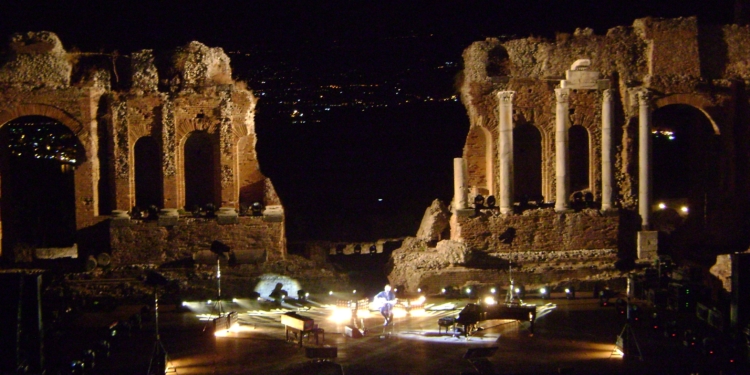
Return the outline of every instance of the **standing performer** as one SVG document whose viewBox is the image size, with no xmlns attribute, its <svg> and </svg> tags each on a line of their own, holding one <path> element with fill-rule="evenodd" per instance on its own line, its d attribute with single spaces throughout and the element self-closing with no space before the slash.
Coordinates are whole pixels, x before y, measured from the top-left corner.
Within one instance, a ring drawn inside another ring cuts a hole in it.
<svg viewBox="0 0 750 375">
<path fill-rule="evenodd" d="M 396 302 L 395 294 L 391 290 L 391 285 L 385 285 L 384 290 L 376 295 L 374 299 L 380 306 L 380 311 L 385 319 L 384 326 L 388 325 L 392 321 L 393 317 L 392 309 Z"/>
</svg>

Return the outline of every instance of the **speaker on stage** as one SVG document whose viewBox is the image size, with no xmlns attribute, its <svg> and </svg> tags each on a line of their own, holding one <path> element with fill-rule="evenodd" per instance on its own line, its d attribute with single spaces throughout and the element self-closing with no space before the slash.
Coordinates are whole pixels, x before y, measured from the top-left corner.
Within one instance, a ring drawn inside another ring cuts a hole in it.
<svg viewBox="0 0 750 375">
<path fill-rule="evenodd" d="M 0 273 L 0 296 L 3 296 L 3 301 L 0 305 L 0 354 L 0 373 L 33 372 L 42 372 L 44 368 L 42 319 L 40 294 L 42 278 L 41 274 L 33 274 L 21 272 Z"/>
<path fill-rule="evenodd" d="M 352 325 L 348 325 L 346 326 L 345 327 L 345 334 L 347 337 L 356 338 L 362 338 L 363 334 L 361 330 L 355 327 L 350 326 Z"/>
</svg>

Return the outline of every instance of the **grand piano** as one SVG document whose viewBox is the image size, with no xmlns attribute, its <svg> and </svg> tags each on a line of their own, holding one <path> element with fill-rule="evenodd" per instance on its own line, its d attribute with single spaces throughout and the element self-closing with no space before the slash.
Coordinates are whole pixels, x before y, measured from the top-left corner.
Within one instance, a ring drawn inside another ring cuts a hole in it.
<svg viewBox="0 0 750 375">
<path fill-rule="evenodd" d="M 489 304 L 480 304 L 468 303 L 452 321 L 454 330 L 456 325 L 462 325 L 464 333 L 467 337 L 477 330 L 477 324 L 481 321 L 496 319 L 498 320 L 503 319 L 516 320 L 520 322 L 529 321 L 530 325 L 529 329 L 533 334 L 534 323 L 536 316 L 536 305 L 530 305 L 518 303 L 506 303 L 487 305 Z M 438 323 L 439 327 L 444 327 L 448 323 L 443 317 Z"/>
</svg>

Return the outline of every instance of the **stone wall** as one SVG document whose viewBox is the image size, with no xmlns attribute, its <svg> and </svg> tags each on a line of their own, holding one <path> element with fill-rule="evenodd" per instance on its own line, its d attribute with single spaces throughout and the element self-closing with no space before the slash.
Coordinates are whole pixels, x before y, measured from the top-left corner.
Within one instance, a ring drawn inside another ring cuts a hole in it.
<svg viewBox="0 0 750 375">
<path fill-rule="evenodd" d="M 176 226 L 161 226 L 155 221 L 131 220 L 125 226 L 113 221 L 109 231 L 113 266 L 120 266 L 130 264 L 157 264 L 193 258 L 194 254 L 200 251 L 210 250 L 213 241 L 219 241 L 227 245 L 233 250 L 258 250 L 266 252 L 264 261 L 274 261 L 284 259 L 286 247 L 283 222 L 266 220 L 261 216 L 240 216 L 238 224 L 220 224 L 216 219 L 202 218 L 180 218 Z"/>
<path fill-rule="evenodd" d="M 701 26 L 695 17 L 671 19 L 638 18 L 632 25 L 612 28 L 603 35 L 595 35 L 591 29 L 578 29 L 571 34 L 561 33 L 552 41 L 532 37 L 505 41 L 493 38 L 472 43 L 463 53 L 464 67 L 460 89 L 471 127 L 467 135 L 463 155 L 467 168 L 467 183 L 471 192 L 496 195 L 499 190 L 498 117 L 498 91 L 513 91 L 513 126 L 530 125 L 540 133 L 541 164 L 532 172 L 541 174 L 541 191 L 545 202 L 555 201 L 557 186 L 555 171 L 555 90 L 575 60 L 590 59 L 590 70 L 598 72 L 600 79 L 606 79 L 613 94 L 613 205 L 628 215 L 634 214 L 638 201 L 638 105 L 634 92 L 646 89 L 650 95 L 649 107 L 652 112 L 674 105 L 692 107 L 709 125 L 718 145 L 715 149 L 707 141 L 699 148 L 715 150 L 707 162 L 718 177 L 703 185 L 709 186 L 693 204 L 706 210 L 702 224 L 694 217 L 696 229 L 682 230 L 689 238 L 684 245 L 715 243 L 715 252 L 746 248 L 750 227 L 733 225 L 750 207 L 750 164 L 746 161 L 750 152 L 750 132 L 745 125 L 750 117 L 750 97 L 747 85 L 750 68 L 746 58 L 750 50 L 750 27 L 733 25 Z M 577 191 L 593 194 L 597 202 L 601 199 L 601 126 L 602 88 L 595 90 L 570 90 L 568 127 L 581 125 L 588 135 L 588 148 L 580 150 L 588 155 L 588 165 L 568 165 L 569 173 L 579 172 L 587 174 L 588 186 Z M 492 240 L 504 229 L 494 220 L 468 220 L 460 218 L 452 221 L 452 239 L 465 242 L 472 248 L 486 249 L 493 245 Z M 636 225 L 619 228 L 617 221 L 604 218 L 593 222 L 605 223 L 601 230 L 594 225 L 591 233 L 604 248 L 627 242 L 624 237 L 635 237 Z M 561 232 L 559 242 L 537 236 L 529 237 L 534 245 L 552 249 L 575 249 L 582 234 L 573 229 Z M 547 213 L 537 218 L 542 224 L 513 216 L 505 219 L 522 231 L 526 228 L 545 232 L 552 223 L 578 219 Z M 530 170 L 528 165 L 515 163 L 514 179 L 525 179 Z"/>
<path fill-rule="evenodd" d="M 63 124 L 78 138 L 84 152 L 75 165 L 75 196 L 77 237 L 84 238 L 98 224 L 106 221 L 113 210 L 130 211 L 136 204 L 135 145 L 146 137 L 151 137 L 161 159 L 151 162 L 161 166 L 162 196 L 157 208 L 182 209 L 186 203 L 185 142 L 195 131 L 207 132 L 217 161 L 213 175 L 207 175 L 202 179 L 214 189 L 213 205 L 238 210 L 258 201 L 265 206 L 282 206 L 270 180 L 261 173 L 255 147 L 257 140 L 254 117 L 257 99 L 245 84 L 233 81 L 230 60 L 221 48 L 209 47 L 194 41 L 169 53 L 155 53 L 151 50 L 138 51 L 125 56 L 114 53 L 67 52 L 56 34 L 47 31 L 20 33 L 12 36 L 6 53 L 0 61 L 0 126 L 22 116 L 46 116 Z M 128 240 L 116 230 L 111 247 L 117 253 L 124 249 L 126 254 L 141 254 L 149 262 L 169 259 L 188 250 L 162 249 L 170 241 L 182 241 L 183 234 L 207 230 L 212 225 L 184 220 L 172 235 L 178 236 L 168 241 L 149 230 Z M 280 224 L 253 227 L 248 224 L 210 229 L 208 234 L 220 235 L 243 246 L 270 241 L 268 254 L 285 254 L 282 208 Z M 96 248 L 79 247 L 86 254 L 106 251 L 107 247 L 97 240 L 84 243 L 99 243 Z M 140 257 L 123 255 L 121 260 L 138 261 Z M 137 225 L 128 230 L 144 231 Z M 192 243 L 187 249 L 201 247 Z M 202 236 L 191 233 L 190 238 Z"/>
</svg>

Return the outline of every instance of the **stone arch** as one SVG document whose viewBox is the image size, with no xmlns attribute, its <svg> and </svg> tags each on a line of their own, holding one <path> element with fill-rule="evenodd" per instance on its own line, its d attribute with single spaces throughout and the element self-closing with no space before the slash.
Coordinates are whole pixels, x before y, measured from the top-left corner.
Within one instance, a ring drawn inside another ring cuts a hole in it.
<svg viewBox="0 0 750 375">
<path fill-rule="evenodd" d="M 495 46 L 487 52 L 487 56 L 486 73 L 488 77 L 502 77 L 511 75 L 511 64 L 509 55 L 505 47 L 499 45 Z"/>
<path fill-rule="evenodd" d="M 466 160 L 468 180 L 467 185 L 471 191 L 476 189 L 476 193 L 486 195 L 493 195 L 495 192 L 495 181 L 494 170 L 495 166 L 493 150 L 493 139 L 490 131 L 485 127 L 481 125 L 475 125 L 470 128 L 464 151 L 464 159 Z"/>
<path fill-rule="evenodd" d="M 133 148 L 133 171 L 135 191 L 135 205 L 144 209 L 152 205 L 162 208 L 164 199 L 162 170 L 161 164 L 162 157 L 158 140 L 151 136 L 144 136 L 137 139 Z"/>
<path fill-rule="evenodd" d="M 186 209 L 191 209 L 196 205 L 203 206 L 209 203 L 219 207 L 221 200 L 221 194 L 220 175 L 221 171 L 220 162 L 218 134 L 214 132 L 210 132 L 203 130 L 196 130 L 187 134 L 181 142 L 180 152 L 181 156 L 182 183 L 183 187 L 181 199 Z"/>
<path fill-rule="evenodd" d="M 591 185 L 590 173 L 591 169 L 591 138 L 588 129 L 581 125 L 573 125 L 568 129 L 569 135 L 569 165 L 568 169 L 570 174 L 570 188 L 572 192 L 590 189 Z"/>
<path fill-rule="evenodd" d="M 4 117 L 0 133 L 2 147 L 0 151 L 0 168 L 2 200 L 2 248 L 11 250 L 11 259 L 18 261 L 29 261 L 32 254 L 21 249 L 60 247 L 70 247 L 75 243 L 80 211 L 76 204 L 76 192 L 82 180 L 76 170 L 85 158 L 85 150 L 80 140 L 69 127 L 54 118 L 38 115 L 25 115 L 9 119 Z"/>
<path fill-rule="evenodd" d="M 56 120 L 70 129 L 70 131 L 80 139 L 84 133 L 85 129 L 81 121 L 80 121 L 68 113 L 56 107 L 50 105 L 34 103 L 36 104 L 22 104 L 0 111 L 0 126 L 1 126 L 14 119 L 27 116 L 44 116 Z"/>
<path fill-rule="evenodd" d="M 543 145 L 542 134 L 539 128 L 532 123 L 526 122 L 521 124 L 516 125 L 513 130 L 513 139 L 514 185 L 513 189 L 516 201 L 527 199 L 538 201 L 542 195 L 542 165 Z"/>
<path fill-rule="evenodd" d="M 712 213 L 722 199 L 721 188 L 721 181 L 723 177 L 721 140 L 717 128 L 704 109 L 699 108 L 692 104 L 674 101 L 672 105 L 663 103 L 652 114 L 652 189 L 655 206 L 661 204 L 671 208 L 675 205 L 685 205 L 690 209 L 685 223 L 690 228 L 683 228 L 690 236 L 697 235 L 706 229 L 704 218 Z"/>
<path fill-rule="evenodd" d="M 716 135 L 720 135 L 721 133 L 720 129 L 714 119 L 714 117 L 710 114 L 714 112 L 715 105 L 709 98 L 702 94 L 684 93 L 673 94 L 658 98 L 654 102 L 654 110 L 671 105 L 680 104 L 691 106 L 703 113 L 710 123 L 713 130 Z"/>
</svg>

